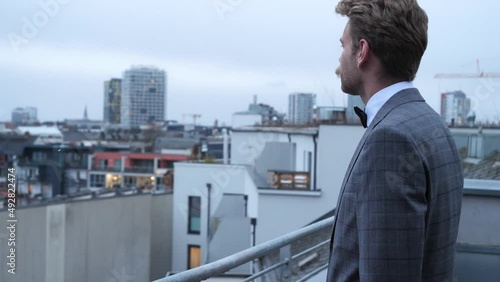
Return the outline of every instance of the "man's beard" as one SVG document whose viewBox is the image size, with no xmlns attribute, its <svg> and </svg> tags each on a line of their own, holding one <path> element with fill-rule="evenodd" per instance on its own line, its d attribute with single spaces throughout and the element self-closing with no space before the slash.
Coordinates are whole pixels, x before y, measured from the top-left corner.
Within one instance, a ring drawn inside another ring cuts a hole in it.
<svg viewBox="0 0 500 282">
<path fill-rule="evenodd" d="M 359 94 L 357 90 L 352 88 L 349 88 L 348 85 L 350 84 L 345 81 L 349 78 L 344 77 L 344 79 L 342 78 L 342 74 L 340 66 L 338 66 L 335 71 L 335 73 L 341 80 L 341 90 L 345 93 L 351 95 L 358 96 Z"/>
</svg>

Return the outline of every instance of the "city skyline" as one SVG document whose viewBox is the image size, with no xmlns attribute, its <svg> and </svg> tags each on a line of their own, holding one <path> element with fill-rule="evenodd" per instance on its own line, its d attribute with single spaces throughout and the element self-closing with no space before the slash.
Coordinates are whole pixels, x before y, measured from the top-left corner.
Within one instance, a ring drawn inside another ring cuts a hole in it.
<svg viewBox="0 0 500 282">
<path fill-rule="evenodd" d="M 461 90 L 441 92 L 440 110 L 436 111 L 449 125 L 453 126 L 449 111 L 460 111 L 462 116 L 460 120 L 454 125 L 464 126 L 466 118 L 473 115 L 476 121 L 476 112 L 471 110 L 471 100 L 468 95 Z M 120 98 L 122 89 L 121 86 L 122 79 L 112 78 L 109 80 L 104 81 L 104 105 L 108 104 L 103 109 L 103 118 L 97 118 L 92 120 L 97 121 L 102 121 L 104 126 L 108 126 L 112 125 L 130 127 L 121 123 L 120 105 L 122 101 Z M 308 118 L 310 123 L 314 117 L 313 113 L 314 109 L 324 107 L 330 107 L 333 105 L 319 105 L 315 102 L 316 98 L 316 94 L 312 93 L 300 93 L 297 92 L 288 94 L 288 112 L 281 113 L 283 118 L 290 124 L 298 125 L 307 123 L 297 121 L 297 109 L 291 110 L 298 107 L 302 104 L 297 102 L 291 97 L 308 95 L 312 95 L 313 102 L 307 101 L 307 105 L 311 106 L 311 116 Z M 62 122 L 71 120 L 73 119 L 64 118 L 60 120 L 40 120 L 36 119 L 38 107 L 26 106 L 28 107 L 17 107 L 11 110 L 11 120 L 0 120 L 0 122 L 16 122 L 15 118 L 20 118 L 19 113 L 28 114 L 27 110 L 34 111 L 34 115 L 30 114 L 30 120 L 18 124 L 40 124 L 48 122 Z M 339 108 L 346 108 L 346 121 L 350 123 L 356 123 L 359 118 L 354 112 L 354 106 L 365 107 L 359 96 L 348 95 L 346 105 Z M 446 111 L 444 107 L 445 96 L 454 95 L 458 94 L 463 96 L 463 99 L 467 100 L 466 111 L 456 105 L 450 108 L 451 103 Z M 249 107 L 269 107 L 274 111 L 273 106 L 262 103 L 257 103 L 257 95 L 254 95 L 254 100 Z M 183 114 L 182 119 L 174 120 L 180 123 L 185 123 L 185 116 L 196 116 L 197 120 L 202 115 L 192 114 Z M 83 120 L 89 120 L 87 112 L 86 104 L 83 109 Z M 500 120 L 497 118 L 493 120 L 486 120 L 487 125 L 488 123 L 498 124 Z M 165 72 L 154 67 L 150 67 L 154 70 L 159 71 L 165 75 Z M 233 112 L 232 115 L 250 112 L 241 111 L 239 112 Z M 126 73 L 138 67 L 135 66 L 123 72 Z M 143 122 L 134 126 L 146 125 L 149 122 Z M 162 103 L 166 102 L 166 97 L 161 97 Z M 174 121 L 171 119 L 157 120 L 155 121 Z M 117 106 L 118 112 L 113 114 L 113 111 Z M 115 121 L 111 123 L 112 115 Z M 479 121 L 479 124 L 484 123 L 485 121 Z M 142 65 L 139 69 L 145 69 Z M 258 112 L 261 110 L 253 109 Z M 139 104 L 134 107 L 138 108 Z M 200 124 L 203 125 L 211 125 L 209 124 Z M 217 123 L 221 122 L 217 119 Z M 276 114 L 281 114 L 277 111 Z M 230 123 L 225 125 L 232 125 Z"/>
<path fill-rule="evenodd" d="M 4 80 L 4 102 L 0 107 L 0 120 L 9 121 L 12 110 L 17 107 L 34 106 L 39 109 L 38 116 L 41 121 L 78 118 L 87 104 L 89 119 L 103 119 L 102 82 L 120 76 L 121 72 L 133 65 L 154 65 L 169 72 L 167 119 L 181 121 L 184 113 L 201 114 L 200 124 L 212 124 L 217 119 L 221 123 L 230 124 L 232 113 L 243 110 L 256 94 L 261 102 L 272 105 L 280 112 L 286 112 L 288 94 L 296 92 L 316 93 L 319 106 L 346 106 L 348 97 L 340 91 L 340 81 L 334 74 L 340 52 L 339 38 L 347 21 L 334 13 L 335 1 L 319 1 L 313 5 L 306 3 L 244 1 L 228 10 L 217 10 L 212 0 L 195 4 L 150 0 L 143 3 L 58 1 L 63 3 L 49 11 L 46 24 L 36 25 L 29 37 L 21 38 L 27 21 L 33 23 L 33 17 L 45 11 L 38 1 L 33 0 L 15 4 L 8 2 L 2 4 L 2 10 L 10 12 L 0 17 L 0 25 L 3 36 L 0 40 L 0 73 Z M 481 59 L 481 69 L 485 72 L 499 72 L 500 57 L 496 51 L 499 39 L 489 36 L 500 23 L 494 12 L 500 3 L 483 0 L 473 5 L 458 5 L 454 2 L 448 0 L 440 2 L 419 1 L 429 16 L 429 44 L 414 84 L 418 87 L 429 104 L 439 113 L 441 92 L 461 90 L 471 97 L 472 110 L 476 112 L 478 121 L 500 119 L 500 80 L 476 79 L 434 79 L 435 73 L 476 73 L 476 59 Z M 13 49 L 11 34 L 19 35 L 22 40 Z M 115 16 L 113 22 L 108 21 L 110 12 Z M 137 20 L 131 21 L 128 14 L 133 14 Z M 450 32 L 450 26 L 461 32 Z"/>
</svg>

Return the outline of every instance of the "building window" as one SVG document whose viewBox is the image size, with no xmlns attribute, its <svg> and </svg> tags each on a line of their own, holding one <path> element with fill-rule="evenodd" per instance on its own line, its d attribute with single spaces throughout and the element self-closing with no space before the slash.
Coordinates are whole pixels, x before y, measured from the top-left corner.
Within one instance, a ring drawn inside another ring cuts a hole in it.
<svg viewBox="0 0 500 282">
<path fill-rule="evenodd" d="M 189 210 L 188 229 L 188 233 L 191 234 L 200 234 L 200 230 L 201 230 L 200 226 L 201 224 L 200 220 L 201 214 L 200 207 L 201 209 L 201 197 L 189 197 L 188 204 L 189 202 Z"/>
<path fill-rule="evenodd" d="M 118 175 L 108 174 L 109 177 L 107 177 L 106 186 L 106 188 L 120 188 L 121 186 L 121 175 L 117 174 Z"/>
<path fill-rule="evenodd" d="M 46 159 L 47 159 L 47 155 L 43 152 L 33 152 L 32 159 L 34 161 L 42 161 Z"/>
<path fill-rule="evenodd" d="M 124 185 L 127 187 L 135 187 L 135 182 L 136 184 L 135 177 L 129 176 L 128 176 L 124 176 Z"/>
<path fill-rule="evenodd" d="M 108 166 L 108 160 L 106 159 L 103 159 L 99 160 L 99 168 L 102 169 L 106 169 Z"/>
<path fill-rule="evenodd" d="M 114 161 L 114 166 L 116 170 L 121 170 L 121 167 L 122 161 L 117 159 L 117 160 Z"/>
<path fill-rule="evenodd" d="M 90 177 L 90 187 L 105 187 L 105 175 L 101 175 L 91 174 Z"/>
<path fill-rule="evenodd" d="M 188 269 L 191 269 L 200 266 L 201 262 L 201 249 L 199 245 L 188 245 Z"/>
</svg>

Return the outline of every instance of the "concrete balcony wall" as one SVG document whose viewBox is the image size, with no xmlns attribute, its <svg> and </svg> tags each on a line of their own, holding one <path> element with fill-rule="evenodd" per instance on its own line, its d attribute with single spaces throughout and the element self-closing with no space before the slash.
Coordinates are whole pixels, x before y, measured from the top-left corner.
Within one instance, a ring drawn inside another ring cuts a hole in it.
<svg viewBox="0 0 500 282">
<path fill-rule="evenodd" d="M 103 279 L 112 279 L 113 272 L 120 273 L 125 270 L 126 275 L 134 276 L 141 281 L 149 278 L 149 242 L 151 234 L 151 227 L 149 218 L 151 197 L 139 197 L 112 198 L 104 205 L 98 201 L 92 201 L 67 205 L 66 242 L 66 259 L 67 263 L 65 281 L 99 281 Z M 146 221 L 144 215 L 148 215 Z M 74 254 L 85 254 L 80 256 Z"/>
<path fill-rule="evenodd" d="M 147 194 L 87 200 L 35 207 L 17 208 L 16 213 L 16 275 L 8 274 L 7 269 L 7 228 L 0 229 L 0 282 L 59 282 L 72 281 L 76 282 L 97 281 L 150 281 L 161 277 L 171 270 L 170 255 L 171 251 L 172 209 L 172 193 L 156 195 Z M 0 222 L 7 222 L 8 212 L 3 209 L 0 213 Z"/>
<path fill-rule="evenodd" d="M 150 281 L 161 278 L 165 276 L 165 270 L 170 271 L 172 266 L 171 255 L 172 250 L 173 218 L 173 194 L 165 194 L 163 195 L 153 195 L 151 199 L 151 226 L 150 249 L 150 265 L 149 269 L 150 275 Z"/>
<path fill-rule="evenodd" d="M 457 241 L 457 254 L 455 262 L 455 275 L 459 281 L 496 281 L 500 274 L 500 181 L 488 180 L 479 180 L 465 179 L 465 185 L 464 196 L 462 204 L 462 210 Z"/>
<path fill-rule="evenodd" d="M 209 244 L 209 261 L 212 262 L 247 249 L 251 247 L 251 225 L 250 218 L 240 217 L 222 217 L 215 220 L 218 220 L 217 224 L 218 226 L 217 230 Z M 227 272 L 227 274 L 232 274 L 247 275 L 251 273 L 251 263 L 246 263 L 235 268 Z"/>
<path fill-rule="evenodd" d="M 332 125 L 321 125 L 319 130 L 317 162 L 316 180 L 314 175 L 310 176 L 311 187 L 314 187 L 315 180 L 317 191 L 280 191 L 280 189 L 273 189 L 274 191 L 259 189 L 259 215 L 265 215 L 258 218 L 257 225 L 257 244 L 264 242 L 298 229 L 335 208 L 344 176 L 358 142 L 365 130 L 360 126 Z"/>
<path fill-rule="evenodd" d="M 8 235 L 6 227 L 0 228 L 0 281 L 11 282 L 34 282 L 39 281 L 44 282 L 48 282 L 47 272 L 48 270 L 61 272 L 61 270 L 47 269 L 49 265 L 46 260 L 48 251 L 47 240 L 47 229 L 49 228 L 47 224 L 47 206 L 33 208 L 16 210 L 16 216 L 18 221 L 16 224 L 16 247 L 16 268 L 15 275 L 8 273 L 7 258 L 10 247 L 7 244 Z M 2 225 L 6 223 L 8 218 L 8 212 L 5 210 L 0 212 L 0 221 Z"/>
<path fill-rule="evenodd" d="M 246 196 L 241 194 L 225 194 L 215 212 L 212 216 L 210 220 L 209 251 L 209 263 L 244 250 L 250 248 L 252 239 L 251 232 L 252 227 L 250 220 L 247 216 L 247 210 Z M 251 273 L 250 262 L 229 271 L 228 274 L 247 274 Z"/>
<path fill-rule="evenodd" d="M 494 197 L 490 196 L 470 195 L 466 194 L 463 199 L 460 223 L 460 231 L 458 235 L 457 242 L 462 244 L 483 245 L 495 246 L 500 247 L 500 196 Z"/>
</svg>

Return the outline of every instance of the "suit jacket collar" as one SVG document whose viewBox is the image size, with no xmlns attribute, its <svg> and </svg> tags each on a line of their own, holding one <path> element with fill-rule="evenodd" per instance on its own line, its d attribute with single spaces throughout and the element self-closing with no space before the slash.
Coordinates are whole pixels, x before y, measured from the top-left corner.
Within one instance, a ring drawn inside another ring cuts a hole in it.
<svg viewBox="0 0 500 282">
<path fill-rule="evenodd" d="M 408 88 L 398 92 L 389 99 L 382 107 L 375 116 L 373 121 L 368 128 L 367 131 L 370 131 L 377 126 L 377 124 L 381 122 L 392 110 L 401 105 L 412 102 L 425 102 L 424 98 L 422 97 L 417 88 Z"/>
<path fill-rule="evenodd" d="M 399 92 L 405 89 L 414 88 L 413 83 L 409 81 L 400 81 L 402 82 L 395 83 L 380 90 L 372 96 L 368 101 L 365 107 L 365 111 L 367 115 L 368 119 L 367 120 L 369 126 L 372 123 L 374 118 L 378 112 L 382 107 L 391 97 L 395 95 Z"/>
</svg>

